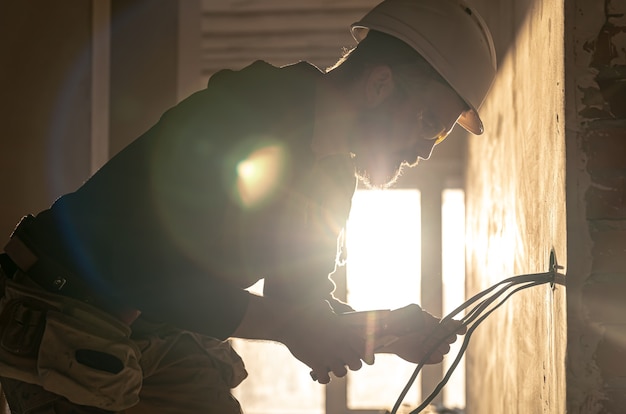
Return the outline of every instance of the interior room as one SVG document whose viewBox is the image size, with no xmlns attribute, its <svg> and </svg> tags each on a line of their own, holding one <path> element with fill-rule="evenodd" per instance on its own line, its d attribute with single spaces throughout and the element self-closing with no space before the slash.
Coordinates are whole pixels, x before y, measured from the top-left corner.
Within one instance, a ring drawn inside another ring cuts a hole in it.
<svg viewBox="0 0 626 414">
<path fill-rule="evenodd" d="M 626 2 L 622 0 L 466 0 L 481 13 L 493 35 L 498 71 L 481 111 L 485 134 L 474 137 L 458 126 L 435 150 L 431 159 L 407 170 L 393 188 L 382 190 L 357 189 L 345 236 L 351 260 L 334 275 L 338 295 L 358 310 L 395 309 L 414 302 L 441 318 L 475 295 L 513 276 L 555 271 L 562 276 L 558 283 L 546 283 L 514 293 L 473 332 L 463 357 L 453 366 L 454 358 L 464 350 L 458 340 L 443 363 L 424 367 L 402 400 L 398 413 L 410 413 L 432 394 L 450 369 L 451 376 L 423 412 L 468 413 L 539 413 L 614 414 L 626 412 Z M 239 70 L 260 59 L 278 67 L 305 60 L 324 70 L 356 44 L 348 27 L 380 1 L 376 0 L 13 0 L 0 2 L 0 81 L 2 86 L 0 156 L 1 172 L 0 232 L 7 240 L 21 217 L 44 210 L 60 196 L 76 189 L 107 161 L 158 121 L 162 113 L 204 86 L 221 69 Z M 374 364 L 323 385 L 310 380 L 308 367 L 296 360 L 282 344 L 233 339 L 233 346 L 243 357 L 250 376 L 233 392 L 247 414 L 369 414 L 390 412 L 417 366 L 393 356 L 381 355 Z"/>
</svg>

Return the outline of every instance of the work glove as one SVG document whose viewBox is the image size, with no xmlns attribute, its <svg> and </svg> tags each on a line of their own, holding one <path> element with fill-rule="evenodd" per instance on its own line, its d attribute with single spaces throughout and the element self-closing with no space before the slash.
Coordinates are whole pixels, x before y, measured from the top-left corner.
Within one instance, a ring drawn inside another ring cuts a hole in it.
<svg viewBox="0 0 626 414">
<path fill-rule="evenodd" d="M 382 335 L 393 338 L 384 346 L 376 350 L 380 353 L 392 353 L 409 362 L 416 363 L 436 364 L 441 362 L 450 349 L 450 345 L 456 341 L 458 335 L 465 335 L 466 329 L 458 320 L 448 320 L 442 323 L 440 319 L 425 311 L 414 303 L 405 307 L 391 311 L 387 318 Z M 431 350 L 432 354 L 422 361 Z"/>
</svg>

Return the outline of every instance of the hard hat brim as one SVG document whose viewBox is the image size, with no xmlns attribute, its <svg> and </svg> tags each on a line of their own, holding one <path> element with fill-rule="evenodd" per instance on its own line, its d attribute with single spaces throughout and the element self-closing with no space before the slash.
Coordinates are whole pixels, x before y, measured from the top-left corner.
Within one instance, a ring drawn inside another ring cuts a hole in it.
<svg viewBox="0 0 626 414">
<path fill-rule="evenodd" d="M 457 121 L 457 123 L 470 133 L 477 135 L 483 134 L 484 130 L 483 124 L 477 112 L 473 109 L 469 109 L 463 113 Z"/>
</svg>

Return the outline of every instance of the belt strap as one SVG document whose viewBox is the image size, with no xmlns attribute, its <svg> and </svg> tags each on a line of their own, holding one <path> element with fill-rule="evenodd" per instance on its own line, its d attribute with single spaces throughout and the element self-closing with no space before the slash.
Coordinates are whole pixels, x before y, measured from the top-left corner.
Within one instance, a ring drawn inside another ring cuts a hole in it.
<svg viewBox="0 0 626 414">
<path fill-rule="evenodd" d="M 36 219 L 30 215 L 24 217 L 13 233 L 4 250 L 6 254 L 17 267 L 45 290 L 71 297 L 98 307 L 112 314 L 129 325 L 138 317 L 141 312 L 126 305 L 111 301 L 101 297 L 78 276 L 67 269 L 56 261 L 38 252 L 28 245 L 28 235 L 25 228 Z"/>
<path fill-rule="evenodd" d="M 92 304 L 95 298 L 90 289 L 80 277 L 74 274 L 56 261 L 47 257 L 36 250 L 29 241 L 28 232 L 28 226 L 32 225 L 35 219 L 32 215 L 28 215 L 21 220 L 4 249 L 7 255 L 21 271 L 25 273 L 33 280 L 43 288 L 49 291 L 66 295 Z"/>
</svg>

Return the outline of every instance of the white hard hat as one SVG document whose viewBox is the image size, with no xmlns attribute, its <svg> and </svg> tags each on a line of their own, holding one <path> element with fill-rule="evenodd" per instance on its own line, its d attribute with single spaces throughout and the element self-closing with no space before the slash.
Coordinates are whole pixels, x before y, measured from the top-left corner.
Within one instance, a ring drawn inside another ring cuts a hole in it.
<svg viewBox="0 0 626 414">
<path fill-rule="evenodd" d="M 359 42 L 365 38 L 369 29 L 382 32 L 402 40 L 421 54 L 449 84 L 468 105 L 470 109 L 461 115 L 457 122 L 467 130 L 478 135 L 483 133 L 483 125 L 477 111 L 484 100 L 496 75 L 496 58 L 492 37 L 484 21 L 476 11 L 462 0 L 385 0 L 374 8 L 359 21 L 351 26 L 352 35 Z"/>
</svg>

